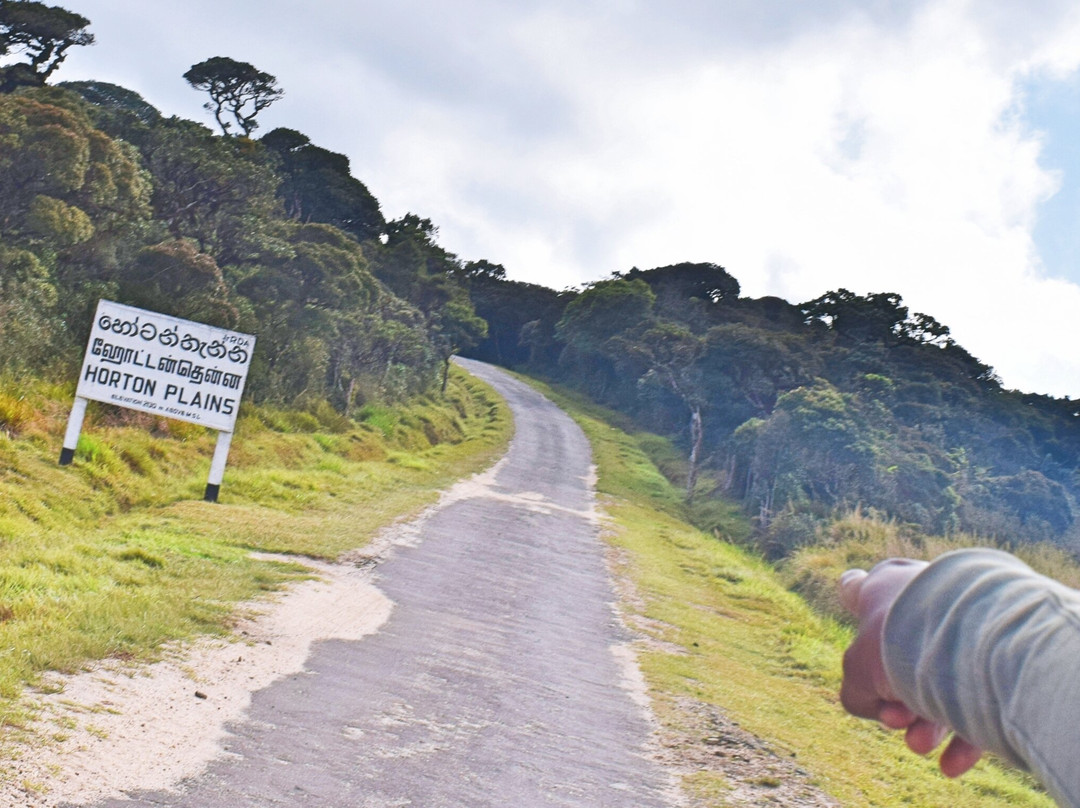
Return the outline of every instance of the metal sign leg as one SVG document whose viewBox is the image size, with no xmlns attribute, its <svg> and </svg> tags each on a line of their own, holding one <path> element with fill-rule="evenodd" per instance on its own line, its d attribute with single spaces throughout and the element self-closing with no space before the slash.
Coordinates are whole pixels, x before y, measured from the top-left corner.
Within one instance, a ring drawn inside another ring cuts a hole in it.
<svg viewBox="0 0 1080 808">
<path fill-rule="evenodd" d="M 80 397 L 75 397 L 69 417 L 59 462 L 62 466 L 71 464 L 73 460 L 88 403 L 88 399 Z"/>
<path fill-rule="evenodd" d="M 225 469 L 227 457 L 230 448 L 233 432 L 219 432 L 204 496 L 204 500 L 208 502 L 217 502 L 219 492 Z"/>
</svg>

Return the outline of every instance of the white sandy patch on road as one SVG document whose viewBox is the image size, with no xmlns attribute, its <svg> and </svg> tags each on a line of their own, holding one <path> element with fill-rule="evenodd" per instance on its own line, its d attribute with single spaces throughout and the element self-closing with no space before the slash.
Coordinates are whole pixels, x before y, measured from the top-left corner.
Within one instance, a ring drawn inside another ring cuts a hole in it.
<svg viewBox="0 0 1080 808">
<path fill-rule="evenodd" d="M 439 503 L 436 507 L 440 508 L 456 502 L 476 498 L 487 498 L 515 505 L 536 513 L 565 513 L 585 519 L 592 524 L 599 525 L 603 519 L 594 498 L 590 498 L 590 502 L 585 510 L 578 510 L 557 504 L 540 492 L 525 491 L 509 493 L 501 490 L 497 482 L 498 474 L 505 462 L 505 457 L 487 471 L 480 473 L 469 479 L 462 481 L 443 493 Z M 589 471 L 582 479 L 590 491 L 594 489 L 596 482 L 596 466 L 590 466 Z"/>
<path fill-rule="evenodd" d="M 377 631 L 389 616 L 393 605 L 370 581 L 370 571 L 356 564 L 330 564 L 303 559 L 320 577 L 293 585 L 276 599 L 247 605 L 231 639 L 206 639 L 191 645 L 169 649 L 161 662 L 138 668 L 118 662 L 102 664 L 83 674 L 51 677 L 49 685 L 60 691 L 37 697 L 43 712 L 33 731 L 39 740 L 20 747 L 17 758 L 5 764 L 0 785 L 0 806 L 44 808 L 68 804 L 77 805 L 123 795 L 124 791 L 169 789 L 185 777 L 196 775 L 221 753 L 227 723 L 240 720 L 250 704 L 252 694 L 280 678 L 302 671 L 314 641 L 329 639 L 355 640 Z"/>
</svg>

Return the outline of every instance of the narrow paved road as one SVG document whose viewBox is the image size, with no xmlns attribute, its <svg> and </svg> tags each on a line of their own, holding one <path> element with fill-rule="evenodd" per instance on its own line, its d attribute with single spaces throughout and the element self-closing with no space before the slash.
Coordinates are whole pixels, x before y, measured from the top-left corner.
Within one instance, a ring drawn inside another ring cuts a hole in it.
<svg viewBox="0 0 1080 808">
<path fill-rule="evenodd" d="M 527 387 L 491 367 L 469 362 L 465 367 L 495 385 L 513 409 L 517 431 L 508 454 L 491 474 L 423 519 L 411 540 L 397 547 L 378 568 L 375 582 L 396 604 L 382 631 L 357 642 L 328 641 L 317 646 L 304 672 L 256 693 L 247 721 L 232 727 L 226 755 L 176 793 L 133 794 L 129 800 L 102 803 L 112 808 L 165 805 L 210 808 L 293 806 L 454 808 L 568 806 L 595 808 L 661 808 L 669 805 L 667 776 L 648 755 L 649 721 L 624 684 L 625 672 L 612 648 L 627 639 L 616 618 L 595 519 L 588 444 L 577 426 L 561 411 Z"/>
</svg>

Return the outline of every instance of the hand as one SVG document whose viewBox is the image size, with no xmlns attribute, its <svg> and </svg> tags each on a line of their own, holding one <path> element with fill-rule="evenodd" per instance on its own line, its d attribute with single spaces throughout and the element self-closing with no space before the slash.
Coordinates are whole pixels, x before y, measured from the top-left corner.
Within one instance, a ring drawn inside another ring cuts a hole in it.
<svg viewBox="0 0 1080 808">
<path fill-rule="evenodd" d="M 840 594 L 842 602 L 859 620 L 858 634 L 844 655 L 840 700 L 847 711 L 859 717 L 875 719 L 891 729 L 904 730 L 907 746 L 918 754 L 928 754 L 941 743 L 949 732 L 948 728 L 919 716 L 898 699 L 885 673 L 882 650 L 885 618 L 891 605 L 906 586 L 928 564 L 908 559 L 893 559 L 877 565 L 868 573 L 862 570 L 849 570 L 841 577 Z M 957 777 L 970 769 L 981 756 L 981 749 L 954 735 L 940 758 L 939 766 L 946 776 Z"/>
</svg>

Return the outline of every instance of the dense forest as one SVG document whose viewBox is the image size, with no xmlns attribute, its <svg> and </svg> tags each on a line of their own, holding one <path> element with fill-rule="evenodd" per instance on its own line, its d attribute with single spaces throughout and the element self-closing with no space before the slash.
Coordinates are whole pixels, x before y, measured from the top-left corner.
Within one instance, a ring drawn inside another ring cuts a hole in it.
<svg viewBox="0 0 1080 808">
<path fill-rule="evenodd" d="M 219 131 L 162 113 L 130 89 L 98 82 L 51 82 L 68 49 L 93 43 L 89 20 L 57 6 L 8 0 L 0 8 L 0 245 L 0 373 L 7 379 L 75 373 L 97 299 L 104 298 L 256 334 L 259 342 L 247 389 L 255 400 L 300 408 L 322 402 L 357 417 L 368 402 L 392 402 L 440 388 L 451 356 L 460 353 L 561 382 L 624 414 L 632 423 L 675 439 L 684 457 L 669 470 L 684 482 L 690 507 L 706 522 L 712 503 L 735 502 L 752 516 L 763 550 L 778 556 L 813 538 L 819 525 L 836 514 L 862 508 L 922 532 L 975 534 L 1009 542 L 1048 540 L 1078 548 L 1079 402 L 1004 389 L 992 370 L 951 339 L 947 325 L 907 308 L 897 293 L 856 294 L 841 288 L 802 303 L 741 297 L 738 279 L 716 263 L 681 263 L 644 270 L 596 268 L 605 278 L 580 289 L 558 291 L 509 279 L 505 268 L 485 260 L 466 261 L 440 247 L 436 225 L 416 213 L 387 222 L 370 190 L 350 173 L 349 158 L 318 146 L 299 130 L 278 128 L 257 137 L 259 112 L 283 94 L 274 76 L 227 57 L 212 57 L 177 78 L 204 94 Z"/>
<path fill-rule="evenodd" d="M 468 280 L 477 312 L 489 322 L 489 335 L 468 354 L 562 380 L 653 431 L 673 436 L 687 450 L 687 497 L 703 506 L 715 496 L 740 502 L 755 520 L 764 550 L 778 556 L 814 538 L 817 526 L 837 514 L 861 508 L 927 533 L 954 534 L 961 531 L 1006 542 L 1049 540 L 1075 547 L 1080 439 L 1077 402 L 1005 390 L 992 370 L 951 339 L 948 328 L 925 314 L 910 312 L 898 294 L 858 295 L 842 288 L 796 306 L 776 298 L 740 298 L 738 281 L 718 265 L 684 264 L 618 273 L 579 292 L 555 292 L 488 274 Z"/>
</svg>

